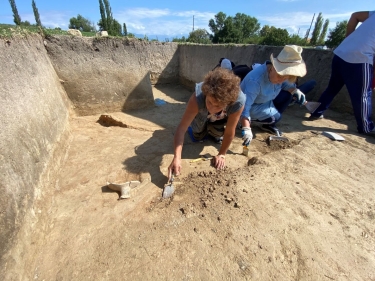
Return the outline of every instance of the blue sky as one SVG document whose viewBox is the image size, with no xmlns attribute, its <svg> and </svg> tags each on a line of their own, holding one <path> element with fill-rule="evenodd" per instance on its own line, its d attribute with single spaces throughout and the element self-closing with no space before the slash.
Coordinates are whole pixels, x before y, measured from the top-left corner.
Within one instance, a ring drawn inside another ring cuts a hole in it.
<svg viewBox="0 0 375 281">
<path fill-rule="evenodd" d="M 237 13 L 242 13 L 257 18 L 261 25 L 268 25 L 287 29 L 290 34 L 298 34 L 303 37 L 310 25 L 315 12 L 315 18 L 321 12 L 324 19 L 330 19 L 330 28 L 334 27 L 338 21 L 347 20 L 352 12 L 359 11 L 375 10 L 375 0 L 369 0 L 254 0 L 222 0 L 208 1 L 202 0 L 198 1 L 192 0 L 183 1 L 175 0 L 171 1 L 167 0 L 139 1 L 127 0 L 109 0 L 114 18 L 121 24 L 126 23 L 128 32 L 140 35 L 147 35 L 150 39 L 157 36 L 160 41 L 188 35 L 193 29 L 193 15 L 194 17 L 194 29 L 203 28 L 210 32 L 208 22 L 219 12 L 223 12 L 228 16 L 233 16 Z M 69 19 L 79 14 L 95 23 L 100 20 L 99 0 L 58 1 L 44 0 L 35 0 L 40 16 L 43 25 L 49 27 L 59 27 L 65 30 L 68 29 Z M 28 21 L 35 24 L 35 20 L 30 0 L 15 0 L 18 11 L 22 21 Z M 0 5 L 0 23 L 6 23 L 13 24 L 13 14 L 8 0 L 1 0 Z"/>
</svg>

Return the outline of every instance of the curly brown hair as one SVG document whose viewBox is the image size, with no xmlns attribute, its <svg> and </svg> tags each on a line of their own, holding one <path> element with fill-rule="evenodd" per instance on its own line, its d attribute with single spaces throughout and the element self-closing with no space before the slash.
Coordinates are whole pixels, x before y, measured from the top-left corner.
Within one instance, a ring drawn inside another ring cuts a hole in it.
<svg viewBox="0 0 375 281">
<path fill-rule="evenodd" d="M 226 69 L 220 68 L 216 68 L 208 73 L 205 77 L 203 83 L 202 87 L 202 91 L 205 96 L 212 96 L 216 101 L 224 106 L 233 104 L 237 100 L 240 89 L 240 78 L 233 73 L 233 72 Z"/>
</svg>

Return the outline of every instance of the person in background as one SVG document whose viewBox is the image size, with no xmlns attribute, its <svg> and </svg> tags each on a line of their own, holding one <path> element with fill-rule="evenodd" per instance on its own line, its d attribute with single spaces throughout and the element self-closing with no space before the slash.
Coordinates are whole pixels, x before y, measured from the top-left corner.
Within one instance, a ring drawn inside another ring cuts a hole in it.
<svg viewBox="0 0 375 281">
<path fill-rule="evenodd" d="M 250 71 L 246 76 L 241 83 L 241 89 L 246 96 L 246 101 L 244 109 L 241 116 L 241 121 L 242 137 L 244 141 L 243 145 L 249 145 L 253 137 L 252 131 L 250 125 L 253 120 L 261 125 L 262 130 L 269 132 L 278 136 L 283 135 L 275 125 L 281 118 L 282 113 L 290 103 L 293 98 L 297 104 L 303 105 L 306 101 L 304 93 L 296 87 L 295 82 L 297 77 L 302 77 L 306 75 L 306 66 L 301 54 L 303 50 L 302 47 L 294 45 L 286 45 L 275 59 L 271 53 L 270 60 Z M 281 90 L 286 90 L 285 94 L 279 95 Z"/>
<path fill-rule="evenodd" d="M 309 119 L 314 120 L 323 118 L 323 113 L 329 106 L 334 98 L 345 84 L 349 93 L 357 125 L 358 132 L 364 134 L 375 134 L 374 124 L 371 118 L 372 112 L 372 89 L 373 67 L 375 48 L 375 11 L 362 11 L 353 13 L 350 18 L 347 25 L 346 37 L 343 41 L 334 51 L 334 56 L 332 60 L 330 81 L 327 87 L 318 100 L 321 104 L 311 115 Z M 363 23 L 356 29 L 359 22 Z"/>
<path fill-rule="evenodd" d="M 220 67 L 228 70 L 232 70 L 233 66 L 233 64 L 229 59 L 223 58 L 220 64 Z"/>
<path fill-rule="evenodd" d="M 174 157 L 168 168 L 168 178 L 170 181 L 172 174 L 178 176 L 181 172 L 181 156 L 183 145 L 185 132 L 188 131 L 193 141 L 199 141 L 209 136 L 213 137 L 217 141 L 222 143 L 217 156 L 212 157 L 212 164 L 215 168 L 220 170 L 225 167 L 225 157 L 231 143 L 235 135 L 236 127 L 245 103 L 245 96 L 240 89 L 240 79 L 232 71 L 219 67 L 209 72 L 205 77 L 203 82 L 196 84 L 195 91 L 190 98 L 185 111 L 174 135 Z"/>
</svg>

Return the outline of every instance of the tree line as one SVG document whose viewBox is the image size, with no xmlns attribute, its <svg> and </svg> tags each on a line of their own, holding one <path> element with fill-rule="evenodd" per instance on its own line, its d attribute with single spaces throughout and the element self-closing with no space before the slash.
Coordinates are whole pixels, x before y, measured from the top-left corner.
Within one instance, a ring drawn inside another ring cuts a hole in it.
<svg viewBox="0 0 375 281">
<path fill-rule="evenodd" d="M 99 27 L 99 31 L 107 31 L 109 35 L 114 36 L 123 36 L 134 37 L 134 34 L 127 32 L 127 28 L 125 22 L 121 25 L 117 20 L 113 18 L 112 12 L 110 4 L 108 0 L 99 0 L 99 7 L 101 18 L 97 24 Z M 22 21 L 17 9 L 16 5 L 15 0 L 9 0 L 12 9 L 13 15 L 13 20 L 16 25 L 21 26 L 26 26 L 35 25 L 43 28 L 38 10 L 36 4 L 34 0 L 32 0 L 32 7 L 34 14 L 36 23 L 32 24 L 27 21 Z M 70 18 L 69 23 L 69 28 L 79 30 L 85 32 L 95 32 L 97 31 L 95 23 L 90 21 L 86 18 L 79 14 L 78 13 L 77 17 Z"/>
<path fill-rule="evenodd" d="M 173 39 L 174 42 L 188 42 L 204 44 L 214 44 L 218 43 L 225 44 L 229 43 L 238 44 L 253 44 L 266 45 L 283 46 L 287 44 L 294 44 L 304 46 L 326 46 L 329 48 L 333 48 L 337 46 L 344 40 L 346 32 L 347 21 L 338 22 L 335 28 L 330 30 L 327 37 L 329 23 L 328 19 L 324 20 L 321 12 L 317 17 L 311 34 L 309 28 L 304 37 L 300 37 L 299 34 L 290 34 L 286 29 L 278 28 L 273 26 L 265 25 L 261 28 L 258 20 L 254 17 L 242 13 L 238 13 L 234 16 L 227 16 L 224 12 L 219 12 L 214 17 L 214 19 L 210 19 L 208 24 L 211 34 L 205 29 L 197 29 L 190 32 L 188 37 L 176 38 Z"/>
<path fill-rule="evenodd" d="M 321 12 L 317 17 L 310 37 L 310 27 L 303 38 L 297 34 L 290 34 L 286 29 L 278 28 L 273 26 L 265 25 L 261 28 L 259 22 L 256 18 L 242 13 L 238 13 L 234 16 L 228 16 L 223 12 L 219 12 L 207 23 L 211 34 L 205 29 L 197 29 L 190 32 L 188 37 L 174 38 L 173 42 L 187 42 L 205 44 L 224 44 L 228 43 L 239 44 L 253 44 L 283 46 L 287 44 L 294 44 L 304 46 L 321 46 L 325 45 L 329 48 L 333 48 L 337 46 L 344 40 L 346 32 L 347 21 L 337 22 L 336 27 L 329 31 L 328 37 L 327 35 L 329 23 L 328 19 L 324 20 Z M 108 0 L 99 0 L 99 9 L 101 17 L 98 23 L 99 31 L 107 31 L 110 36 L 123 36 L 134 37 L 134 34 L 128 33 L 126 24 L 121 25 L 113 16 L 111 7 Z M 96 32 L 95 23 L 91 22 L 80 14 L 76 17 L 72 17 L 69 21 L 69 28 L 76 29 L 86 32 Z M 31 25 L 28 21 L 22 22 L 17 10 L 15 0 L 9 0 L 13 12 L 14 22 L 17 25 Z M 42 27 L 39 13 L 34 0 L 31 1 L 36 23 L 35 25 Z"/>
</svg>

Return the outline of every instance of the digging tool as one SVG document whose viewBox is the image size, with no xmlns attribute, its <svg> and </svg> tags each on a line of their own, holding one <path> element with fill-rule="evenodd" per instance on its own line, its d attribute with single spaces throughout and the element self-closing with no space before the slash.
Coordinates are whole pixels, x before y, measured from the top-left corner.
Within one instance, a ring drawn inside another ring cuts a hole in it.
<svg viewBox="0 0 375 281">
<path fill-rule="evenodd" d="M 321 103 L 320 102 L 306 101 L 304 104 L 307 109 L 310 113 L 312 113 L 319 107 Z"/>
<path fill-rule="evenodd" d="M 319 107 L 321 103 L 319 102 L 307 101 L 306 100 L 304 104 L 303 104 L 310 113 L 312 113 Z M 296 103 L 294 99 L 290 105 L 294 105 Z"/>
<path fill-rule="evenodd" d="M 283 141 L 287 142 L 290 140 L 286 137 L 284 137 L 280 135 L 279 131 L 277 131 L 277 136 L 269 136 L 268 140 L 271 141 L 275 140 L 279 141 Z"/>
<path fill-rule="evenodd" d="M 120 192 L 120 195 L 119 200 L 123 199 L 127 199 L 131 197 L 130 194 L 130 190 L 138 186 L 141 183 L 138 181 L 131 181 L 120 184 L 116 184 L 107 182 L 107 186 L 112 190 Z"/>
<path fill-rule="evenodd" d="M 333 132 L 323 131 L 322 134 L 323 135 L 333 140 L 341 141 L 345 140 L 345 138 L 338 134 Z"/>
<path fill-rule="evenodd" d="M 310 131 L 313 133 L 317 135 L 321 134 L 333 140 L 340 141 L 346 140 L 345 139 L 345 138 L 338 134 L 333 132 L 323 131 Z"/>
<path fill-rule="evenodd" d="M 244 145 L 243 147 L 243 151 L 242 154 L 246 156 L 248 156 L 249 152 L 249 150 L 248 146 Z"/>
<path fill-rule="evenodd" d="M 172 196 L 175 190 L 175 189 L 173 185 L 174 177 L 173 172 L 170 180 L 164 187 L 162 195 L 163 198 L 168 198 Z"/>
</svg>

